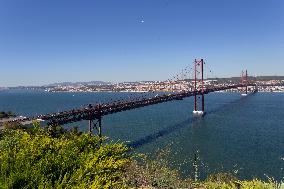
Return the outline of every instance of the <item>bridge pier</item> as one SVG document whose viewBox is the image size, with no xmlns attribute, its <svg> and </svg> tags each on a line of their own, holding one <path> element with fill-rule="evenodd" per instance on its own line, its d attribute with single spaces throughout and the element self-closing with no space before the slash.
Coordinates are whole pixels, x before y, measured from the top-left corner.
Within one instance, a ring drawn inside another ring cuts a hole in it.
<svg viewBox="0 0 284 189">
<path fill-rule="evenodd" d="M 102 116 L 99 116 L 98 121 L 98 128 L 97 126 L 98 135 L 101 139 L 102 135 Z"/>
<path fill-rule="evenodd" d="M 245 89 L 244 90 L 245 93 L 240 94 L 243 96 L 247 96 L 248 92 L 248 74 L 246 69 L 245 76 L 242 70 L 242 86 L 243 84 Z"/>
<path fill-rule="evenodd" d="M 258 91 L 258 85 L 256 84 L 254 88 L 254 91 L 252 92 L 257 93 Z"/>
<path fill-rule="evenodd" d="M 203 94 L 201 94 L 201 110 L 198 110 L 197 101 L 198 101 L 197 94 L 195 93 L 194 97 L 195 95 L 194 102 L 194 106 L 193 115 L 199 116 L 203 116 L 205 113 L 205 95 Z"/>
<path fill-rule="evenodd" d="M 90 119 L 89 121 L 88 119 L 88 127 L 89 133 L 92 133 L 93 122 L 94 121 Z"/>
<path fill-rule="evenodd" d="M 95 127 L 97 131 L 97 134 L 101 139 L 102 135 L 102 118 L 101 107 L 99 104 L 98 108 L 99 106 L 99 113 L 96 115 L 95 116 L 90 113 L 88 123 L 88 129 L 90 134 L 92 134 Z M 91 108 L 91 105 L 89 105 L 89 108 Z M 94 120 L 97 120 L 97 122 L 94 122 Z"/>
<path fill-rule="evenodd" d="M 100 117 L 98 118 L 96 123 L 94 123 L 94 120 L 88 120 L 88 127 L 89 133 L 93 133 L 93 129 L 96 128 L 98 135 L 100 138 L 102 135 L 102 118 Z"/>
<path fill-rule="evenodd" d="M 95 119 L 97 119 L 97 123 L 96 121 L 95 123 L 93 119 L 88 120 L 88 129 L 90 134 L 92 134 L 94 129 L 94 127 L 97 131 L 97 134 L 101 139 L 102 135 L 102 116 L 100 116 Z"/>
<path fill-rule="evenodd" d="M 202 95 L 202 112 L 205 112 L 205 101 L 204 92 Z"/>
</svg>

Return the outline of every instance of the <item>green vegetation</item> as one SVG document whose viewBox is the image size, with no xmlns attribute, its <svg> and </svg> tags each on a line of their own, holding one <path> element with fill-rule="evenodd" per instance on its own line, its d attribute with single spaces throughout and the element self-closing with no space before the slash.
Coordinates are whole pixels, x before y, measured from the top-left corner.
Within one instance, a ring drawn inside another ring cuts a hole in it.
<svg viewBox="0 0 284 189">
<path fill-rule="evenodd" d="M 6 112 L 2 111 L 0 113 L 0 119 L 6 118 L 15 117 L 15 114 L 10 111 Z"/>
<path fill-rule="evenodd" d="M 68 133 L 70 134 L 53 137 L 49 131 L 45 131 L 37 127 L 31 130 L 25 130 L 13 129 L 2 131 L 0 138 L 0 168 L 1 172 L 0 179 L 0 188 L 97 188 L 111 186 L 117 188 L 124 187 L 126 184 L 123 178 L 124 169 L 126 164 L 131 160 L 127 153 L 128 149 L 123 144 L 115 143 L 104 144 L 99 146 L 100 138 L 86 134 Z"/>
<path fill-rule="evenodd" d="M 204 181 L 195 181 L 189 178 L 187 179 L 181 178 L 178 171 L 169 167 L 170 163 L 166 158 L 168 151 L 162 150 L 158 153 L 155 159 L 151 159 L 144 155 L 131 154 L 125 144 L 111 142 L 105 138 L 101 139 L 97 137 L 84 133 L 80 133 L 74 130 L 68 132 L 60 127 L 51 127 L 44 130 L 35 121 L 33 129 L 20 129 L 18 126 L 3 130 L 0 134 L 0 188 L 6 189 L 19 188 L 121 188 L 189 188 L 236 189 L 240 188 L 247 189 L 260 189 L 281 188 L 272 180 L 265 182 L 259 180 L 245 181 L 241 181 L 231 174 L 225 173 L 218 173 L 210 176 Z"/>
</svg>

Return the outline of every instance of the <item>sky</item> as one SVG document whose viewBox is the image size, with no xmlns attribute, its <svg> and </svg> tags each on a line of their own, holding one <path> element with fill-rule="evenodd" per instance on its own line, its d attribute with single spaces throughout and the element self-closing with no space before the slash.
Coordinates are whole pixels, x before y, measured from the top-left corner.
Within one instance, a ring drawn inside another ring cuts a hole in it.
<svg viewBox="0 0 284 189">
<path fill-rule="evenodd" d="M 0 87 L 26 85 L 42 85 L 56 82 L 71 81 L 109 81 L 113 82 L 151 80 L 167 80 L 186 67 L 193 64 L 194 59 L 204 58 L 206 62 L 205 70 L 212 70 L 213 76 L 222 77 L 239 76 L 242 69 L 248 69 L 249 75 L 284 75 L 284 0 L 278 0 L 0 0 Z"/>
</svg>

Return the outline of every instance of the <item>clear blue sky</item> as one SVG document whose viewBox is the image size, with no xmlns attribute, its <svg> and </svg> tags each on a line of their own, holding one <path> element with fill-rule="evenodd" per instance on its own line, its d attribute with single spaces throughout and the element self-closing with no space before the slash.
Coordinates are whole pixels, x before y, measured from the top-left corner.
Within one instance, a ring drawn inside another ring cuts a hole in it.
<svg viewBox="0 0 284 189">
<path fill-rule="evenodd" d="M 243 68 L 247 68 L 252 75 L 284 75 L 284 0 L 111 0 L 0 0 L 0 86 L 37 85 L 65 81 L 89 81 L 93 80 L 114 81 L 163 80 L 171 77 L 192 62 L 194 58 L 204 58 L 207 62 L 207 66 L 218 76 L 238 76 Z"/>
</svg>

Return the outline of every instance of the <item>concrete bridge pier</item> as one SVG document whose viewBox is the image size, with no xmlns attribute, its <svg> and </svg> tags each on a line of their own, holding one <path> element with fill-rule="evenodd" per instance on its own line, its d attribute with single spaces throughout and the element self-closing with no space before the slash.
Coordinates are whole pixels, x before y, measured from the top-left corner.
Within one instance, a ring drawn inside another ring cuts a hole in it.
<svg viewBox="0 0 284 189">
<path fill-rule="evenodd" d="M 101 139 L 102 135 L 102 116 L 99 116 L 98 120 L 98 124 L 96 128 L 97 128 L 98 135 Z"/>
<path fill-rule="evenodd" d="M 98 114 L 94 115 L 94 114 L 90 112 L 88 116 L 89 120 L 88 118 L 88 129 L 90 134 L 92 134 L 95 127 L 96 131 L 97 129 L 97 134 L 99 137 L 100 139 L 102 136 L 102 117 L 101 106 L 99 103 L 98 108 Z M 92 107 L 92 106 L 90 103 L 88 107 L 90 110 Z M 93 121 L 96 120 L 96 122 Z"/>
<path fill-rule="evenodd" d="M 205 102 L 204 95 L 204 94 L 201 95 L 202 99 L 201 98 L 202 102 L 202 109 L 200 110 L 197 109 L 197 97 L 195 97 L 195 107 L 193 111 L 193 115 L 197 116 L 201 116 L 205 115 L 205 106 L 204 108 L 205 104 L 204 100 Z"/>
<path fill-rule="evenodd" d="M 95 127 L 96 131 L 97 129 L 97 134 L 101 139 L 102 135 L 102 116 L 99 116 L 96 118 L 97 122 L 96 121 L 95 123 L 93 119 L 88 120 L 88 129 L 90 134 L 92 134 Z"/>
<path fill-rule="evenodd" d="M 92 133 L 93 122 L 94 121 L 90 119 L 89 121 L 88 119 L 88 127 L 89 133 Z"/>
<path fill-rule="evenodd" d="M 240 95 L 245 96 L 249 95 L 248 94 L 248 74 L 246 69 L 245 74 L 244 73 L 242 70 L 242 75 L 241 80 L 242 84 L 244 87 L 243 93 Z"/>
</svg>

